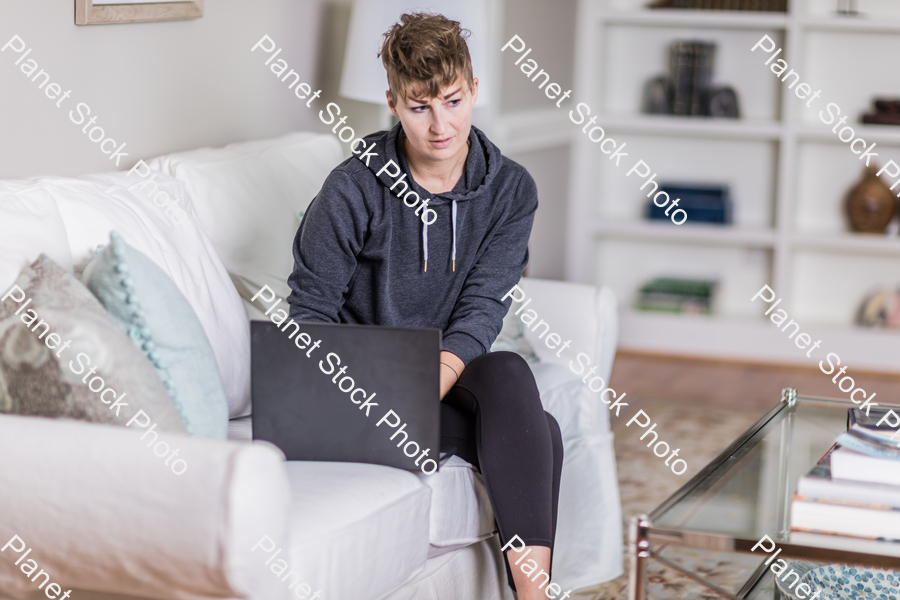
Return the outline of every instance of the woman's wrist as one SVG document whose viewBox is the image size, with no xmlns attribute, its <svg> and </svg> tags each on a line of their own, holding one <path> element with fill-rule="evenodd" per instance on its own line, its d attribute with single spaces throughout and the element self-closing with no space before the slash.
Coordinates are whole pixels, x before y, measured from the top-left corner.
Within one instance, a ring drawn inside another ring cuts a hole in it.
<svg viewBox="0 0 900 600">
<path fill-rule="evenodd" d="M 460 375 L 458 371 L 451 365 L 447 362 L 441 361 L 441 363 L 440 364 L 445 366 L 449 368 L 456 376 L 456 377 L 458 381 Z"/>
</svg>

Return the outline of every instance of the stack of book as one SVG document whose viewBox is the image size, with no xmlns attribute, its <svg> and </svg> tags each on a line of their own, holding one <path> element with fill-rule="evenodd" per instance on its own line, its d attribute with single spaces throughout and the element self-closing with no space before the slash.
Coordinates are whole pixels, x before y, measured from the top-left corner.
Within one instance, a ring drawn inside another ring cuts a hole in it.
<svg viewBox="0 0 900 600">
<path fill-rule="evenodd" d="M 635 308 L 641 310 L 695 314 L 711 314 L 717 285 L 717 281 L 670 278 L 656 278 L 645 284 L 640 288 Z"/>
<path fill-rule="evenodd" d="M 896 541 L 900 540 L 900 446 L 900 436 L 893 415 L 878 426 L 888 409 L 876 407 L 871 409 L 869 415 L 857 408 L 849 409 L 847 431 L 838 437 L 835 444 L 811 471 L 800 479 L 791 510 L 792 540 L 796 532 Z"/>
<path fill-rule="evenodd" d="M 787 0 L 658 0 L 648 5 L 649 8 L 668 8 L 722 10 L 755 11 L 787 12 Z"/>
<path fill-rule="evenodd" d="M 738 118 L 740 114 L 739 103 L 735 90 L 728 86 L 712 86 L 713 70 L 716 47 L 715 43 L 698 40 L 677 40 L 670 44 L 668 74 L 650 79 L 644 87 L 642 111 L 651 114 L 667 114 L 683 116 L 702 116 Z"/>
</svg>

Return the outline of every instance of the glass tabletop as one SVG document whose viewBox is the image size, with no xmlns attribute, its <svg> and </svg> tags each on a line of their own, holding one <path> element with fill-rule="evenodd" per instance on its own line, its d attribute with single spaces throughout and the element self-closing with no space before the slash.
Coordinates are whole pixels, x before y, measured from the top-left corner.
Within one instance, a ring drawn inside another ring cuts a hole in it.
<svg viewBox="0 0 900 600">
<path fill-rule="evenodd" d="M 847 424 L 847 409 L 856 406 L 848 400 L 816 398 L 787 395 L 701 472 L 648 516 L 652 541 L 704 548 L 745 552 L 766 534 L 785 550 L 784 555 L 812 559 L 829 559 L 844 558 L 851 562 L 870 562 L 872 555 L 900 557 L 900 544 L 835 536 L 790 533 L 790 505 L 800 477 L 806 474 L 829 449 Z M 883 558 L 875 564 L 886 564 Z M 878 403 L 884 407 L 892 407 L 886 403 Z"/>
</svg>

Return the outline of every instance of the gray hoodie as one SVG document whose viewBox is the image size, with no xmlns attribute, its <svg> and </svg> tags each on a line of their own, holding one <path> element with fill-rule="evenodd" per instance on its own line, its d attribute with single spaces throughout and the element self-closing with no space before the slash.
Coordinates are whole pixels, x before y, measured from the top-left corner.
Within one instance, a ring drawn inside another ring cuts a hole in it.
<svg viewBox="0 0 900 600">
<path fill-rule="evenodd" d="M 471 127 L 465 172 L 452 191 L 432 196 L 413 180 L 403 149 L 402 125 L 398 123 L 393 129 L 372 134 L 354 150 L 356 154 L 331 171 L 303 218 L 293 243 L 294 269 L 289 279 L 290 317 L 296 320 L 410 327 L 431 327 L 443 330 L 442 347 L 459 357 L 465 364 L 488 351 L 500 330 L 508 306 L 500 298 L 518 282 L 528 260 L 527 246 L 538 200 L 535 182 L 523 167 L 501 155 L 500 151 L 478 128 Z M 405 189 L 408 184 L 421 200 L 429 199 L 426 211 Z M 376 175 L 391 159 L 400 169 L 389 168 Z"/>
</svg>

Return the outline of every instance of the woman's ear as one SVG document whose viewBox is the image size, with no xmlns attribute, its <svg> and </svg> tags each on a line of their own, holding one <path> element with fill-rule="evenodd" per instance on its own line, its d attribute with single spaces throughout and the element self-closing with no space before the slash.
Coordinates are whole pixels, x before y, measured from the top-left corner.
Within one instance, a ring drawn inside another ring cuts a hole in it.
<svg viewBox="0 0 900 600">
<path fill-rule="evenodd" d="M 396 109 L 396 106 L 390 90 L 385 91 L 388 106 L 393 116 L 399 119 L 399 115 Z"/>
</svg>

